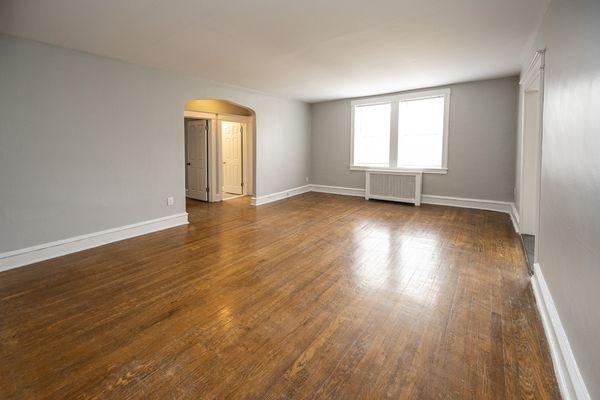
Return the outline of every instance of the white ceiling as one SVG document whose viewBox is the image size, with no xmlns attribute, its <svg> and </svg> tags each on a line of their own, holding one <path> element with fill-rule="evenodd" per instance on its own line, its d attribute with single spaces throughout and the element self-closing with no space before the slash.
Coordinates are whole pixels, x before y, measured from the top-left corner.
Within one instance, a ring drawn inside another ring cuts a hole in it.
<svg viewBox="0 0 600 400">
<path fill-rule="evenodd" d="M 523 48 L 547 7 L 547 0 L 178 0 L 1 0 L 0 5 L 0 32 L 124 60 L 133 63 L 192 75 L 311 102 L 389 92 L 471 80 L 507 76 L 518 72 Z"/>
</svg>

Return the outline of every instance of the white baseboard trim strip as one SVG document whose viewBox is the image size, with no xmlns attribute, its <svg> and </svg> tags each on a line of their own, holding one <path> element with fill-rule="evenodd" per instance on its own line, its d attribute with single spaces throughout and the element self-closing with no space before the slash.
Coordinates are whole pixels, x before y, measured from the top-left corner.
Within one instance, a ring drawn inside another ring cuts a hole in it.
<svg viewBox="0 0 600 400">
<path fill-rule="evenodd" d="M 532 278 L 532 284 L 538 310 L 541 317 L 544 329 L 549 345 L 555 372 L 559 386 L 563 399 L 568 400 L 589 400 L 590 396 L 578 367 L 566 334 L 550 292 L 544 278 L 539 263 L 534 263 L 534 274 Z"/>
<path fill-rule="evenodd" d="M 364 189 L 321 185 L 308 185 L 294 188 L 264 196 L 254 197 L 251 198 L 251 204 L 256 206 L 270 203 L 301 194 L 309 192 L 315 192 L 335 194 L 353 196 L 364 197 L 365 191 Z"/>
<path fill-rule="evenodd" d="M 445 196 L 429 195 L 423 194 L 421 202 L 427 204 L 450 206 L 457 207 L 478 209 L 511 213 L 511 204 L 513 203 L 491 200 L 480 199 L 462 198 Z"/>
<path fill-rule="evenodd" d="M 309 192 L 311 191 L 311 185 L 306 185 L 298 187 L 275 193 L 251 198 L 251 204 L 256 206 L 266 204 L 287 198 L 293 196 Z"/>
<path fill-rule="evenodd" d="M 519 226 L 520 222 L 520 216 L 515 205 L 515 203 L 511 203 L 511 219 L 516 233 L 520 235 L 520 230 Z"/>
<path fill-rule="evenodd" d="M 493 200 L 481 199 L 461 198 L 444 196 L 430 195 L 423 194 L 422 197 L 422 203 L 429 204 L 457 207 L 477 209 L 502 212 L 506 213 L 510 215 L 513 227 L 516 233 L 519 234 L 519 216 L 516 210 L 514 203 Z"/>
<path fill-rule="evenodd" d="M 311 191 L 316 192 L 334 194 L 345 195 L 349 196 L 364 197 L 365 195 L 365 189 L 355 188 L 340 187 L 336 186 L 316 185 L 310 185 Z"/>
<path fill-rule="evenodd" d="M 0 271 L 3 271 L 42 261 L 91 248 L 133 237 L 169 228 L 186 224 L 188 223 L 188 213 L 182 213 L 128 225 L 106 230 L 51 242 L 22 249 L 11 251 L 0 254 Z"/>
</svg>

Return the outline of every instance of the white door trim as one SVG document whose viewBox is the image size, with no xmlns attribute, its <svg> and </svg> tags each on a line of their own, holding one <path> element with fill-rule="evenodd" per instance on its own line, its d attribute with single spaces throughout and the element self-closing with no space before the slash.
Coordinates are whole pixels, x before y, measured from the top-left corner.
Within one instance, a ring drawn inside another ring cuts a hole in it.
<svg viewBox="0 0 600 400">
<path fill-rule="evenodd" d="M 534 228 L 535 241 L 534 248 L 534 262 L 538 262 L 540 236 L 539 223 L 540 219 L 541 183 L 542 150 L 543 134 L 544 94 L 545 57 L 546 48 L 536 51 L 530 64 L 519 83 L 521 87 L 521 131 L 520 144 L 521 152 L 519 162 L 520 169 L 519 202 L 519 213 L 523 216 L 524 197 L 523 199 L 525 183 L 523 179 L 524 158 L 525 122 L 525 104 L 527 92 L 531 91 L 535 88 L 539 93 L 539 122 L 538 127 L 539 135 L 537 153 L 537 182 L 536 189 L 537 207 Z M 537 83 L 538 87 L 532 88 Z"/>
</svg>

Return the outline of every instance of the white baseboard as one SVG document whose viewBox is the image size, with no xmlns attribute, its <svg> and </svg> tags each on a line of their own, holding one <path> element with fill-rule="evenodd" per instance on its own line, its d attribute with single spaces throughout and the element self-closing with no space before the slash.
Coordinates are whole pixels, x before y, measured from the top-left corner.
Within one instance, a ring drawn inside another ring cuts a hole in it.
<svg viewBox="0 0 600 400">
<path fill-rule="evenodd" d="M 492 200 L 481 199 L 463 198 L 444 196 L 431 195 L 423 194 L 421 202 L 427 204 L 442 205 L 447 206 L 478 209 L 503 212 L 510 214 L 511 212 L 511 203 L 507 202 Z"/>
<path fill-rule="evenodd" d="M 539 263 L 534 263 L 534 274 L 532 277 L 532 284 L 538 310 L 541 316 L 545 333 L 548 341 L 555 372 L 559 386 L 563 399 L 568 400 L 589 400 L 590 396 L 587 390 L 573 354 L 565 331 L 548 287 L 544 279 Z"/>
<path fill-rule="evenodd" d="M 345 195 L 350 196 L 365 197 L 365 189 L 355 188 L 340 187 L 336 186 L 318 185 L 310 185 L 311 191 L 316 192 L 334 194 Z"/>
<path fill-rule="evenodd" d="M 255 197 L 251 197 L 251 204 L 256 206 L 266 204 L 287 198 L 293 196 L 309 192 L 311 191 L 311 185 L 307 185 L 298 187 L 275 193 L 267 195 Z"/>
<path fill-rule="evenodd" d="M 518 220 L 518 214 L 514 205 L 515 203 L 492 200 L 482 199 L 462 198 L 445 196 L 429 195 L 422 194 L 422 203 L 448 206 L 486 210 L 502 212 L 509 214 L 516 233 L 519 233 Z"/>
<path fill-rule="evenodd" d="M 422 194 L 421 203 L 467 208 L 479 209 L 503 212 L 510 214 L 512 213 L 513 203 L 493 200 L 474 199 L 443 196 L 431 195 Z M 365 196 L 365 189 L 357 188 L 351 188 L 334 186 L 318 185 L 310 185 L 311 191 L 316 192 L 363 197 Z"/>
<path fill-rule="evenodd" d="M 520 222 L 520 216 L 518 212 L 514 203 L 511 203 L 511 219 L 516 233 L 520 235 L 520 230 L 519 226 Z"/>
<path fill-rule="evenodd" d="M 335 194 L 353 196 L 364 197 L 365 189 L 320 185 L 309 185 L 311 184 L 290 189 L 284 191 L 262 196 L 251 198 L 251 204 L 256 206 L 266 204 L 304 193 L 311 192 L 315 192 Z"/>
<path fill-rule="evenodd" d="M 14 268 L 76 252 L 121 240 L 173 227 L 186 224 L 188 223 L 188 213 L 182 213 L 169 216 L 141 222 L 84 235 L 69 238 L 17 250 L 6 252 L 0 254 L 0 271 L 8 270 Z"/>
</svg>

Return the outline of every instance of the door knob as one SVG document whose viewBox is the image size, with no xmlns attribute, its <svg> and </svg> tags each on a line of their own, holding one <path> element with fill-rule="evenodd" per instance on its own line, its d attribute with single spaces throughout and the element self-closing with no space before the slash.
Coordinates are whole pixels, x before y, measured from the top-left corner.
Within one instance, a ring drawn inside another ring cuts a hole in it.
<svg viewBox="0 0 600 400">
<path fill-rule="evenodd" d="M 186 165 L 189 166 L 192 164 L 189 162 L 187 162 Z"/>
</svg>

